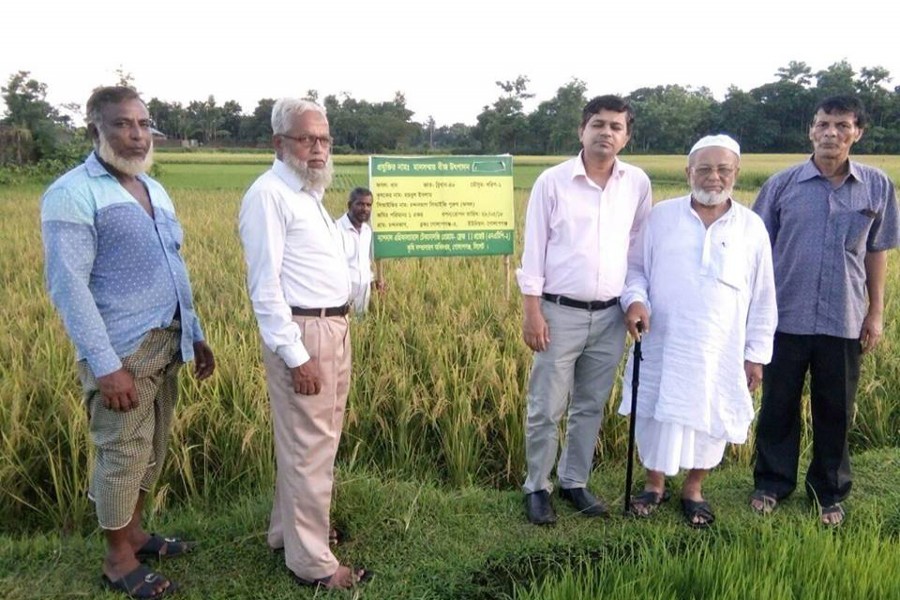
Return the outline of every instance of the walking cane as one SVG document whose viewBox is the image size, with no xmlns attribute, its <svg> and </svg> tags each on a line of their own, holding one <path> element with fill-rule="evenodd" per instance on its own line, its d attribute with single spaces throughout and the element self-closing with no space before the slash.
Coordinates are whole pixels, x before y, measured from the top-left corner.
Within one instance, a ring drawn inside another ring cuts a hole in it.
<svg viewBox="0 0 900 600">
<path fill-rule="evenodd" d="M 639 379 L 640 365 L 642 358 L 640 335 L 643 329 L 642 322 L 638 321 L 636 325 L 639 336 L 634 342 L 633 347 L 633 360 L 632 387 L 631 405 L 627 457 L 626 480 L 625 485 L 624 508 L 623 512 L 627 516 L 630 512 L 630 495 L 632 483 L 633 467 L 633 459 L 635 440 L 635 428 Z"/>
</svg>

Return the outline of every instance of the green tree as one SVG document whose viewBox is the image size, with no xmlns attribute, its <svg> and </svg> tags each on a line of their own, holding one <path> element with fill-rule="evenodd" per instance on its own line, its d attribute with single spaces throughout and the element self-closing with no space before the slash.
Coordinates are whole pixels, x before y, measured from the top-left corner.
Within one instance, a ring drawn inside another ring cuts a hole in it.
<svg viewBox="0 0 900 600">
<path fill-rule="evenodd" d="M 536 152 L 545 155 L 572 154 L 578 152 L 579 146 L 577 131 L 580 124 L 583 107 L 587 103 L 586 94 L 587 87 L 584 81 L 574 78 L 570 82 L 558 89 L 554 98 L 540 103 L 535 111 L 528 116 L 529 127 L 533 136 Z"/>
<path fill-rule="evenodd" d="M 714 99 L 708 88 L 690 89 L 676 84 L 651 88 L 640 88 L 629 95 L 636 114 L 635 125 L 632 134 L 631 144 L 638 152 L 671 153 L 686 153 L 695 140 L 709 132 L 712 122 Z"/>
<path fill-rule="evenodd" d="M 713 108 L 711 132 L 727 133 L 736 139 L 744 152 L 760 152 L 770 148 L 773 140 L 779 133 L 779 123 L 766 117 L 759 101 L 751 94 L 741 90 L 735 86 L 731 86 L 728 90 L 725 100 Z"/>
<path fill-rule="evenodd" d="M 855 72 L 851 64 L 845 60 L 842 60 L 829 66 L 827 69 L 818 71 L 816 74 L 817 81 L 815 90 L 816 96 L 820 99 L 836 95 L 841 95 L 854 94 L 856 91 Z"/>
<path fill-rule="evenodd" d="M 505 93 L 490 106 L 485 106 L 481 114 L 477 116 L 476 135 L 486 153 L 502 152 L 517 153 L 528 134 L 528 121 L 523 111 L 524 100 L 531 98 L 533 94 L 527 92 L 528 77 L 520 75 L 513 81 L 497 81 L 496 85 Z"/>
<path fill-rule="evenodd" d="M 6 86 L 2 87 L 2 96 L 6 104 L 6 113 L 0 123 L 5 132 L 2 137 L 3 145 L 10 144 L 10 148 L 2 153 L 7 160 L 21 164 L 57 157 L 63 153 L 74 132 L 70 118 L 60 112 L 46 100 L 47 85 L 32 78 L 29 71 L 20 71 L 10 76 Z"/>
<path fill-rule="evenodd" d="M 266 147 L 271 146 L 272 135 L 271 118 L 272 109 L 275 103 L 275 99 L 269 98 L 264 98 L 259 100 L 257 105 L 252 114 L 242 119 L 239 135 L 240 140 L 244 143 L 248 143 L 255 146 L 261 146 Z"/>
</svg>

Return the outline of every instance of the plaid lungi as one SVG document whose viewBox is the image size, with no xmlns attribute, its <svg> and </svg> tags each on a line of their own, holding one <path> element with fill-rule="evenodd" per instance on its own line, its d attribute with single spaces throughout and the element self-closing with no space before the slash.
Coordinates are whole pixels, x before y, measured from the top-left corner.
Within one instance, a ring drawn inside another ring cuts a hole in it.
<svg viewBox="0 0 900 600">
<path fill-rule="evenodd" d="M 78 373 L 83 386 L 86 405 L 89 414 L 90 436 L 96 451 L 88 495 L 94 501 L 99 524 L 103 529 L 122 529 L 131 521 L 140 490 L 149 491 L 160 475 L 167 449 L 178 388 L 178 372 L 182 363 L 180 351 L 181 325 L 176 319 L 168 328 L 151 330 L 134 353 L 122 359 L 123 367 L 131 373 L 134 379 L 139 405 L 128 412 L 116 412 L 106 408 L 96 380 L 85 361 L 78 361 Z"/>
</svg>

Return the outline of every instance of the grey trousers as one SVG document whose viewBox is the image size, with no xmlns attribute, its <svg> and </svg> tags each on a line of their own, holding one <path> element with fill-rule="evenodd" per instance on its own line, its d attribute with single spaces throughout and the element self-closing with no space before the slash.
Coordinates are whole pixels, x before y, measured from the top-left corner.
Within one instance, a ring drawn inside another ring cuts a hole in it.
<svg viewBox="0 0 900 600">
<path fill-rule="evenodd" d="M 625 328 L 622 311 L 617 305 L 597 312 L 562 306 L 542 300 L 541 308 L 549 329 L 551 341 L 547 350 L 535 353 L 527 394 L 526 445 L 527 477 L 523 487 L 525 493 L 552 489 L 550 476 L 559 448 L 559 423 L 568 406 L 566 437 L 557 469 L 558 482 L 562 488 L 585 487 L 591 471 L 593 456 L 604 412 L 616 371 L 624 350 Z"/>
</svg>

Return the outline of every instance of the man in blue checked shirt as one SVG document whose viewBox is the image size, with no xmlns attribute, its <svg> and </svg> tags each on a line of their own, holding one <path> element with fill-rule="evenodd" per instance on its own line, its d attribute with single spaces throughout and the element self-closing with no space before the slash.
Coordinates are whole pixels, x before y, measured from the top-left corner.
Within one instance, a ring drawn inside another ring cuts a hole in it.
<svg viewBox="0 0 900 600">
<path fill-rule="evenodd" d="M 194 360 L 194 374 L 200 381 L 212 375 L 215 365 L 213 354 L 206 342 L 194 309 L 189 279 L 180 251 L 184 235 L 171 200 L 161 185 L 146 175 L 153 160 L 149 110 L 134 90 L 126 87 L 98 88 L 87 102 L 88 130 L 95 148 L 85 162 L 59 178 L 43 195 L 41 213 L 47 284 L 51 298 L 78 353 L 78 369 L 90 418 L 90 437 L 95 446 L 95 462 L 89 490 L 108 548 L 102 567 L 104 584 L 135 598 L 157 598 L 175 591 L 175 584 L 139 562 L 142 558 L 175 556 L 190 551 L 192 543 L 146 533 L 140 523 L 145 496 L 160 474 L 167 448 L 178 387 L 178 371 L 183 362 Z"/>
</svg>

